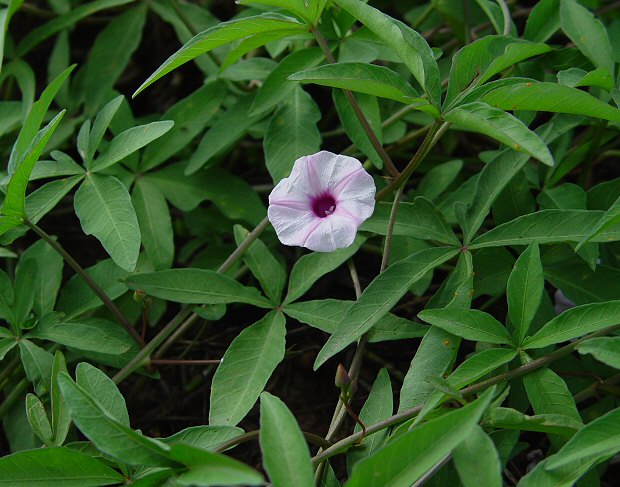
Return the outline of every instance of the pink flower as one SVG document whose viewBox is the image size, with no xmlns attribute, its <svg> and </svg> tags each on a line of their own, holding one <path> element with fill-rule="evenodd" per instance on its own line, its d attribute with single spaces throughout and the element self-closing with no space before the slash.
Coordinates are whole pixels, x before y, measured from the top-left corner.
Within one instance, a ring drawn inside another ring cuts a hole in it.
<svg viewBox="0 0 620 487">
<path fill-rule="evenodd" d="M 281 180 L 272 191 L 269 197 L 268 217 L 273 226 L 280 241 L 286 245 L 301 246 L 314 251 L 328 252 L 351 245 L 354 240 L 358 228 L 374 211 L 376 189 L 372 178 L 363 168 L 360 162 L 354 158 L 325 151 L 296 159 L 290 176 Z"/>
</svg>

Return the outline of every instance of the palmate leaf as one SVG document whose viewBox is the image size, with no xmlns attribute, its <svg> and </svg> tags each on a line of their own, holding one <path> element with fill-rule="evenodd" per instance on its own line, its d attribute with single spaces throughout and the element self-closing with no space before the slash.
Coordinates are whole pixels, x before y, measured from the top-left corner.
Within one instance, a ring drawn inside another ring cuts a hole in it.
<svg viewBox="0 0 620 487">
<path fill-rule="evenodd" d="M 157 80 L 183 64 L 219 46 L 254 35 L 265 32 L 272 32 L 278 30 L 296 30 L 300 33 L 306 32 L 309 27 L 291 18 L 276 14 L 269 13 L 221 23 L 195 36 L 180 49 L 166 60 L 136 91 L 134 97 Z"/>
<path fill-rule="evenodd" d="M 441 247 L 424 250 L 413 254 L 409 257 L 391 265 L 373 281 L 364 291 L 360 297 L 350 308 L 346 316 L 342 318 L 334 333 L 328 340 L 319 353 L 314 364 L 315 370 L 327 360 L 363 335 L 394 306 L 413 284 L 423 277 L 426 273 L 457 255 L 459 250 L 447 247 Z"/>
<path fill-rule="evenodd" d="M 281 312 L 272 311 L 259 321 L 242 331 L 233 341 L 225 353 L 212 381 L 209 417 L 209 424 L 233 426 L 239 423 L 254 405 L 265 386 L 276 366 L 282 361 L 285 351 L 285 319 Z"/>
</svg>

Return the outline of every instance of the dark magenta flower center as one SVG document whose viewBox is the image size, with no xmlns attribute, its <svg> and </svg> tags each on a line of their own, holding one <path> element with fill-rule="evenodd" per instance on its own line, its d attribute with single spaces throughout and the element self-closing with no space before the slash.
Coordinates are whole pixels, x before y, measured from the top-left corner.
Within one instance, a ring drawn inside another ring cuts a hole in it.
<svg viewBox="0 0 620 487">
<path fill-rule="evenodd" d="M 314 214 L 321 218 L 324 218 L 330 215 L 335 211 L 336 207 L 336 201 L 332 194 L 324 193 L 312 199 L 312 210 Z"/>
</svg>

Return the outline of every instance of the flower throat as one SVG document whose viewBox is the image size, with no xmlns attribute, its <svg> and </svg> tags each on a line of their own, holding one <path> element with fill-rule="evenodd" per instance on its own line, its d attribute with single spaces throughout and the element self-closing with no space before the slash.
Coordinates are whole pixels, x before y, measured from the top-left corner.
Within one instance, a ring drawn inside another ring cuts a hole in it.
<svg viewBox="0 0 620 487">
<path fill-rule="evenodd" d="M 334 197 L 327 193 L 325 193 L 317 197 L 313 198 L 312 205 L 312 210 L 314 214 L 321 218 L 324 218 L 330 215 L 335 211 L 336 207 L 336 202 Z"/>
</svg>

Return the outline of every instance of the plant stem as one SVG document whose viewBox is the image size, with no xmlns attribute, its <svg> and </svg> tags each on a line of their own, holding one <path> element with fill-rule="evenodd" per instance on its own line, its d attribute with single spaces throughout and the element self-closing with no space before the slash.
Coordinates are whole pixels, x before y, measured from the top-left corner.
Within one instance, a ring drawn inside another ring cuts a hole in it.
<svg viewBox="0 0 620 487">
<path fill-rule="evenodd" d="M 113 377 L 116 384 L 120 383 L 138 368 L 149 363 L 149 356 L 169 337 L 183 325 L 183 332 L 190 327 L 196 320 L 198 316 L 192 313 L 192 306 L 184 306 L 172 320 L 147 344 L 136 355 L 130 362 Z M 254 230 L 247 235 L 245 239 L 219 268 L 217 272 L 224 273 L 229 270 L 232 266 L 242 255 L 252 243 L 269 225 L 269 221 L 266 216 L 257 226 Z M 175 339 L 181 336 L 181 333 L 176 333 Z"/>
<path fill-rule="evenodd" d="M 38 226 L 24 218 L 24 224 L 31 229 L 46 242 L 59 254 L 90 288 L 110 311 L 116 319 L 125 329 L 129 334 L 138 344 L 143 345 L 140 334 L 138 332 L 114 303 L 105 292 L 78 263 L 60 244 Z"/>
<path fill-rule="evenodd" d="M 364 131 L 368 137 L 375 150 L 382 160 L 384 164 L 393 177 L 397 177 L 399 173 L 393 162 L 371 127 L 356 99 L 350 90 L 342 89 L 343 92 L 350 104 Z M 328 45 L 326 40 L 316 27 L 311 27 L 311 31 L 314 35 L 327 60 L 331 64 L 337 63 Z"/>
<path fill-rule="evenodd" d="M 380 269 L 380 273 L 384 271 L 388 266 L 391 249 L 392 240 L 396 217 L 397 217 L 398 207 L 403 194 L 404 188 L 404 183 L 398 189 L 395 195 L 390 214 L 386 234 L 384 247 L 381 265 Z"/>
<path fill-rule="evenodd" d="M 254 430 L 231 439 L 216 446 L 213 450 L 215 452 L 221 452 L 245 442 L 251 441 L 259 438 L 260 430 Z M 332 443 L 317 435 L 302 431 L 302 433 L 308 442 L 318 446 L 327 448 L 332 445 Z"/>
<path fill-rule="evenodd" d="M 509 36 L 511 31 L 511 20 L 510 11 L 507 4 L 506 4 L 505 0 L 496 0 L 496 1 L 500 8 L 502 12 L 504 25 L 502 34 L 505 36 Z"/>
</svg>

